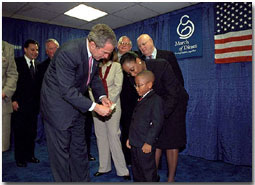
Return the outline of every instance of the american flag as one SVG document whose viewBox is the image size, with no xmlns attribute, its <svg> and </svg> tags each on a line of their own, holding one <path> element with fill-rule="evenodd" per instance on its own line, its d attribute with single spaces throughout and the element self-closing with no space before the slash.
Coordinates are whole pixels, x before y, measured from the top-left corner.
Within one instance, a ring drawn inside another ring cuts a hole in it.
<svg viewBox="0 0 255 185">
<path fill-rule="evenodd" d="M 215 63 L 224 63 L 241 62 L 245 62 L 252 61 L 252 2 L 222 2 L 220 3 L 216 3 L 214 8 L 215 14 L 215 33 L 214 37 L 215 45 Z"/>
</svg>

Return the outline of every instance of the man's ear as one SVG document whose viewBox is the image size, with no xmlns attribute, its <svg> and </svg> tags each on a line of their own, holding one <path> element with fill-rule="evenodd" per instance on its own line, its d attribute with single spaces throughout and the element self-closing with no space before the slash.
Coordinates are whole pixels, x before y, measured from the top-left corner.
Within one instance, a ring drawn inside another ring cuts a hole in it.
<svg viewBox="0 0 255 185">
<path fill-rule="evenodd" d="M 146 84 L 148 84 L 148 88 L 151 89 L 152 89 L 153 83 L 151 81 Z"/>
<path fill-rule="evenodd" d="M 92 50 L 93 48 L 93 51 L 96 47 L 96 45 L 94 41 L 90 41 L 89 44 Z"/>
</svg>

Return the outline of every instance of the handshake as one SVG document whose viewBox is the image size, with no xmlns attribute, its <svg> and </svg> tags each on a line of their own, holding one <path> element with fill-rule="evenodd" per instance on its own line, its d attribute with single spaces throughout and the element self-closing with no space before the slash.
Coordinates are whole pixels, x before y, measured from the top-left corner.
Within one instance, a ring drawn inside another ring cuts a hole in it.
<svg viewBox="0 0 255 185">
<path fill-rule="evenodd" d="M 116 107 L 116 104 L 111 102 L 108 98 L 104 97 L 100 100 L 102 101 L 102 105 L 96 104 L 95 108 L 94 109 L 95 112 L 102 116 L 109 116 Z"/>
<path fill-rule="evenodd" d="M 116 105 L 117 104 L 113 103 L 110 108 L 112 111 L 116 108 Z"/>
</svg>

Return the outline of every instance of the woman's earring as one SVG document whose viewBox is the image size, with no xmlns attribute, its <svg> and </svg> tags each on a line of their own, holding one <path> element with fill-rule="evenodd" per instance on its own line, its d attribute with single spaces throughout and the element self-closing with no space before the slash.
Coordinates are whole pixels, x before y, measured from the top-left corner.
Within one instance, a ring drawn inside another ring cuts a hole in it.
<svg viewBox="0 0 255 185">
<path fill-rule="evenodd" d="M 142 64 L 140 61 L 139 64 Z"/>
</svg>

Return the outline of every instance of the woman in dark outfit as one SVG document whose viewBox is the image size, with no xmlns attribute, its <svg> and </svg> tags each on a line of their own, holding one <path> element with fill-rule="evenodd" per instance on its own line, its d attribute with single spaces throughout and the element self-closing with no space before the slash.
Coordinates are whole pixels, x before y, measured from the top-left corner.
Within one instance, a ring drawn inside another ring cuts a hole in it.
<svg viewBox="0 0 255 185">
<path fill-rule="evenodd" d="M 153 88 L 158 95 L 163 99 L 164 103 L 164 124 L 160 134 L 156 145 L 158 153 L 161 154 L 162 150 L 166 150 L 167 160 L 168 164 L 178 161 L 178 152 L 175 161 L 169 161 L 169 155 L 170 149 L 175 149 L 179 151 L 179 149 L 185 148 L 186 142 L 186 120 L 187 104 L 189 97 L 188 93 L 186 91 L 176 78 L 170 65 L 166 60 L 162 59 L 152 59 L 144 61 L 140 59 L 136 53 L 132 52 L 128 52 L 122 56 L 120 62 L 124 71 L 128 73 L 131 76 L 129 80 L 134 86 L 134 77 L 140 72 L 144 70 L 149 70 L 153 72 L 155 76 L 155 80 Z M 168 181 L 174 181 L 175 169 L 169 169 Z M 160 156 L 156 154 L 156 165 L 158 166 Z"/>
</svg>

